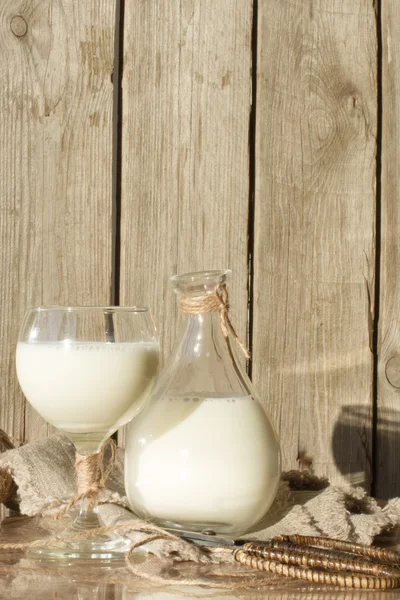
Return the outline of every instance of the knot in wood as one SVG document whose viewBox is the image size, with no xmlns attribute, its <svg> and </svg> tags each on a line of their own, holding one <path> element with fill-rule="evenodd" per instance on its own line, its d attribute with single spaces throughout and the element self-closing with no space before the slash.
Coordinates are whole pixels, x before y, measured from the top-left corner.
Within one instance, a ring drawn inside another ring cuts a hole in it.
<svg viewBox="0 0 400 600">
<path fill-rule="evenodd" d="M 15 36 L 20 38 L 25 36 L 27 32 L 28 28 L 27 22 L 25 20 L 21 15 L 18 15 L 13 17 L 11 21 L 10 26 L 12 32 Z"/>
<path fill-rule="evenodd" d="M 395 388 L 400 389 L 400 355 L 396 355 L 391 358 L 387 361 L 386 366 L 385 373 L 386 371 L 386 377 L 389 383 Z"/>
</svg>

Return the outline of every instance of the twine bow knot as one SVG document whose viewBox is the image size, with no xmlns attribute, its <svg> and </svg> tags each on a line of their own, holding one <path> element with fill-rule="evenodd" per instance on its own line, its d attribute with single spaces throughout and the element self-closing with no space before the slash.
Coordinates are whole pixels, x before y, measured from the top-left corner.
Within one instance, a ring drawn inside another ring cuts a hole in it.
<svg viewBox="0 0 400 600">
<path fill-rule="evenodd" d="M 219 312 L 221 328 L 224 337 L 228 339 L 229 333 L 233 336 L 246 358 L 250 359 L 250 353 L 237 334 L 229 318 L 229 299 L 226 284 L 218 284 L 215 289 L 215 294 L 194 297 L 184 296 L 179 300 L 179 307 L 182 312 L 186 314 L 202 314 L 210 312 Z"/>
<path fill-rule="evenodd" d="M 113 439 L 109 438 L 102 446 L 98 453 L 86 455 L 76 454 L 75 465 L 77 477 L 78 491 L 77 495 L 63 508 L 57 514 L 56 518 L 59 519 L 75 505 L 84 499 L 88 499 L 91 505 L 94 503 L 99 493 L 104 487 L 114 465 L 116 454 L 116 445 Z M 105 454 L 109 448 L 110 454 L 105 465 Z"/>
</svg>

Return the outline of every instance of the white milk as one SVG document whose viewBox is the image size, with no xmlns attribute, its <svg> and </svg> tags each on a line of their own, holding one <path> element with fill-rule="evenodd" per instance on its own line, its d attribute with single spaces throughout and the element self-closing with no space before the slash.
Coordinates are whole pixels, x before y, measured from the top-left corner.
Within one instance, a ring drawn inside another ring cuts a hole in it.
<svg viewBox="0 0 400 600">
<path fill-rule="evenodd" d="M 134 416 L 140 409 L 147 397 L 158 368 L 158 345 L 154 343 L 114 343 L 74 342 L 32 343 L 20 342 L 17 346 L 16 363 L 19 382 L 26 397 L 30 403 L 46 421 L 62 430 L 73 433 L 106 432 L 114 430 Z"/>
<path fill-rule="evenodd" d="M 280 474 L 279 453 L 277 438 L 260 404 L 251 397 L 221 398 L 196 397 L 163 398 L 151 402 L 131 425 L 128 436 L 125 467 L 125 484 L 128 497 L 134 511 L 160 522 L 177 523 L 198 530 L 204 525 L 223 532 L 244 531 L 257 522 L 266 512 L 275 496 Z"/>
</svg>

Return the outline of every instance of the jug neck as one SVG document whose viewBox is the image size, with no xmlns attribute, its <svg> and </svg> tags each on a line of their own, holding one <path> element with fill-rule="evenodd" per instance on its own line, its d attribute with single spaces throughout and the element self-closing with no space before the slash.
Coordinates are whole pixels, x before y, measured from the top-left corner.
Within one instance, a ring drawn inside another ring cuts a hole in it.
<svg viewBox="0 0 400 600">
<path fill-rule="evenodd" d="M 238 360 L 235 351 L 236 342 L 231 337 L 226 338 L 222 333 L 219 313 L 213 312 L 188 316 L 180 338 L 174 349 L 165 372 L 165 376 L 169 383 L 164 381 L 166 387 L 170 387 L 170 394 L 179 396 L 193 394 L 208 397 L 222 396 L 227 397 L 249 396 L 253 393 L 250 380 Z"/>
<path fill-rule="evenodd" d="M 251 383 L 236 356 L 236 346 L 238 342 L 228 316 L 228 296 L 226 290 L 226 281 L 231 272 L 226 270 L 223 271 L 206 271 L 181 275 L 169 279 L 178 297 L 178 305 L 186 316 L 187 322 L 159 381 L 159 389 L 164 388 L 170 396 L 178 396 L 194 394 L 204 397 L 222 396 L 227 397 L 247 396 L 252 394 Z"/>
<path fill-rule="evenodd" d="M 185 346 L 182 349 L 186 356 L 191 358 L 191 360 L 203 360 L 207 361 L 216 357 L 215 355 L 237 362 L 236 356 L 231 350 L 231 341 L 224 337 L 221 328 L 221 321 L 219 313 L 214 312 L 199 314 L 187 316 L 187 322 L 181 338 L 181 343 Z"/>
</svg>

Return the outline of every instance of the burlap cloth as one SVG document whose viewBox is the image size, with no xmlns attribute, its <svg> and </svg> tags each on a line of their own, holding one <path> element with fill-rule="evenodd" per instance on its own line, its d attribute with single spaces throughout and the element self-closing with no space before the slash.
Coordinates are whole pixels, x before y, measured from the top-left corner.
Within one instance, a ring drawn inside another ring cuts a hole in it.
<svg viewBox="0 0 400 600">
<path fill-rule="evenodd" d="M 265 519 L 243 537 L 259 540 L 265 540 L 277 535 L 298 533 L 305 535 L 317 535 L 366 544 L 371 544 L 375 536 L 400 524 L 400 498 L 391 499 L 383 508 L 362 489 L 349 486 L 335 486 L 306 472 L 293 471 L 283 475 L 275 501 Z M 37 528 L 44 523 L 47 532 L 55 531 L 61 527 L 54 519 L 48 519 L 76 494 L 75 449 L 67 437 L 61 434 L 55 435 L 15 449 L 6 449 L 0 455 L 0 468 L 10 473 L 17 487 L 13 497 L 14 507 L 17 503 L 22 514 L 36 517 Z M 239 585 L 257 584 L 261 577 L 265 580 L 266 574 L 249 571 L 239 565 L 235 565 L 230 552 L 224 551 L 211 552 L 182 540 L 165 540 L 157 539 L 146 546 L 151 559 L 137 569 L 133 565 L 131 571 L 158 584 L 163 580 L 170 582 L 202 577 L 212 582 L 217 580 L 223 569 L 231 569 L 229 576 L 231 581 L 233 573 Z M 99 512 L 106 526 L 127 525 L 121 532 L 136 543 L 149 535 L 139 529 L 146 525 L 129 510 L 124 487 L 124 458 L 122 449 L 118 449 L 116 461 L 105 489 L 101 491 L 99 499 Z M 176 571 L 177 562 L 186 568 Z"/>
</svg>

